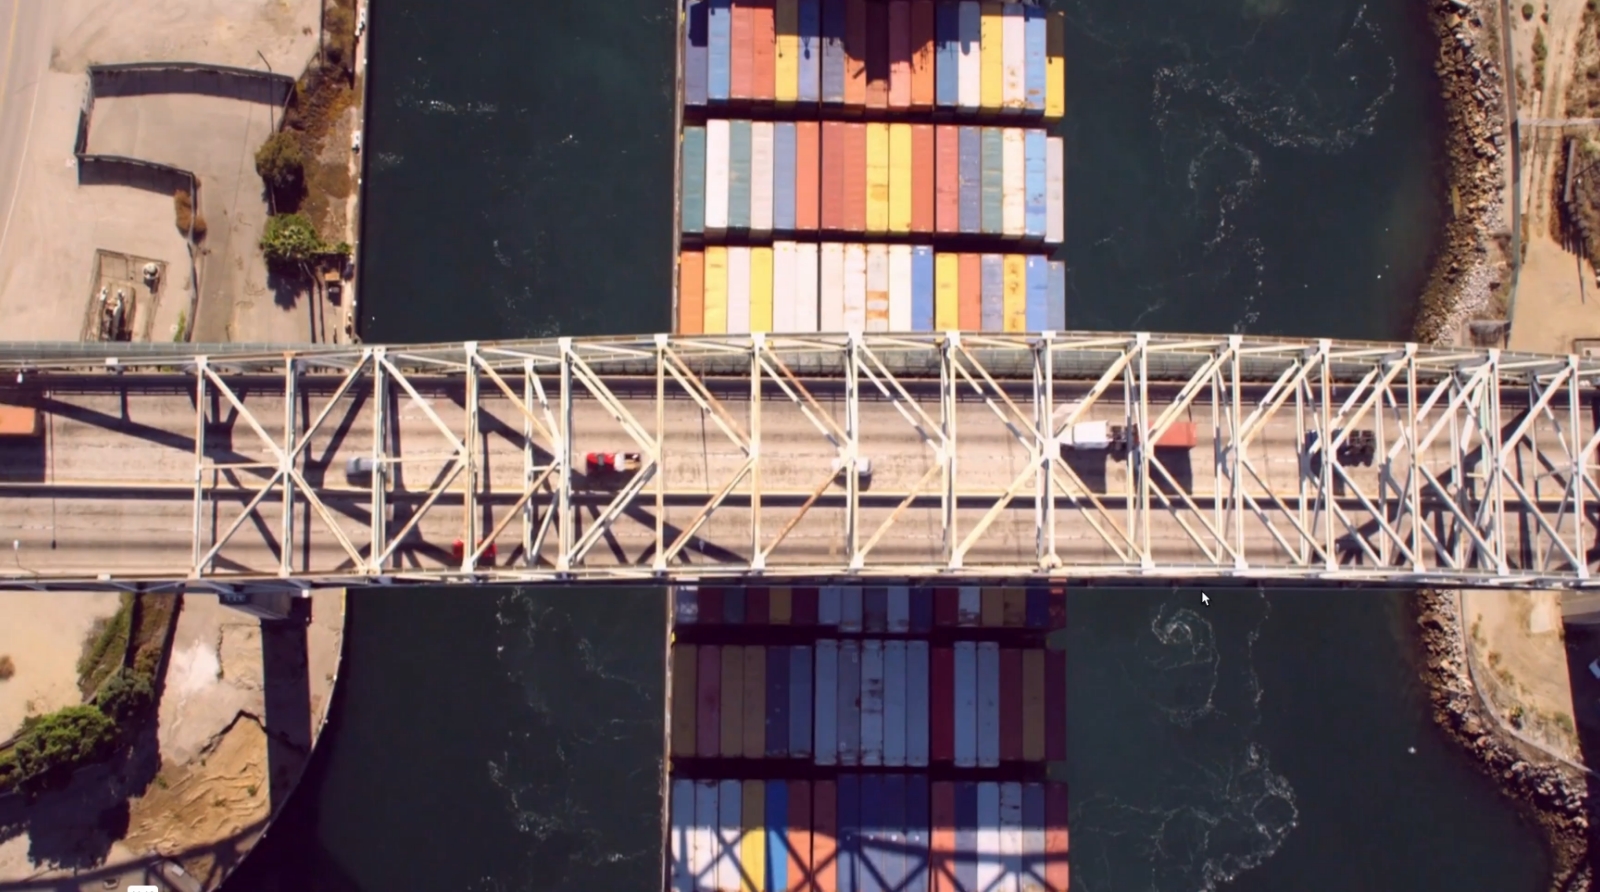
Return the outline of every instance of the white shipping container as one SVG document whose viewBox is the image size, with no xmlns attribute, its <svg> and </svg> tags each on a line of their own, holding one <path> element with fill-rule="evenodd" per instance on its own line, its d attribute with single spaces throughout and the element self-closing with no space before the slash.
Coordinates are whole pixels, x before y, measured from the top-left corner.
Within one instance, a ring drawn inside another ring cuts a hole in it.
<svg viewBox="0 0 1600 892">
<path fill-rule="evenodd" d="M 1001 884 L 995 888 L 1000 892 L 1022 892 L 1019 883 L 1022 867 L 1023 830 L 1022 823 L 1023 812 L 1021 784 L 1016 782 L 1005 782 L 1000 785 L 999 815 L 1000 841 L 1003 874 Z"/>
<path fill-rule="evenodd" d="M 796 325 L 794 317 L 796 300 L 796 243 L 789 241 L 774 242 L 773 281 L 773 331 L 778 333 L 801 331 Z"/>
<path fill-rule="evenodd" d="M 1046 185 L 1047 189 L 1046 226 L 1046 241 L 1054 245 L 1064 242 L 1064 223 L 1065 209 L 1064 198 L 1064 140 L 1060 137 L 1047 137 Z"/>
<path fill-rule="evenodd" d="M 740 887 L 740 865 L 738 860 L 740 848 L 741 830 L 741 781 L 729 779 L 720 781 L 718 788 L 718 839 L 720 855 L 715 865 L 716 889 L 721 890 L 734 890 Z"/>
<path fill-rule="evenodd" d="M 878 640 L 862 641 L 861 660 L 861 762 L 863 766 L 884 766 L 885 734 L 885 670 L 883 642 Z"/>
<path fill-rule="evenodd" d="M 907 643 L 906 696 L 906 763 L 913 767 L 926 767 L 929 763 L 930 704 L 929 697 L 930 648 L 927 640 L 913 640 Z"/>
<path fill-rule="evenodd" d="M 883 643 L 884 734 L 883 765 L 893 767 L 904 767 L 907 755 L 906 674 L 906 641 L 891 640 Z"/>
<path fill-rule="evenodd" d="M 706 152 L 707 164 L 705 188 L 706 192 L 705 225 L 708 230 L 725 230 L 728 222 L 730 158 L 730 136 L 729 121 L 721 119 L 708 120 L 706 127 L 707 141 Z"/>
<path fill-rule="evenodd" d="M 757 121 L 752 123 L 751 184 L 751 230 L 757 232 L 771 232 L 773 221 L 774 159 L 774 124 L 767 121 Z"/>
<path fill-rule="evenodd" d="M 844 245 L 837 243 L 821 244 L 820 283 L 820 332 L 839 333 L 846 331 L 845 314 L 845 258 Z"/>
<path fill-rule="evenodd" d="M 839 649 L 839 665 L 837 691 L 838 721 L 838 764 L 848 766 L 858 765 L 860 761 L 861 739 L 861 684 L 862 664 L 860 643 L 856 641 L 841 641 Z"/>
<path fill-rule="evenodd" d="M 727 251 L 728 273 L 726 327 L 727 333 L 734 334 L 748 333 L 750 329 L 750 257 L 751 249 L 747 247 L 729 247 Z"/>
<path fill-rule="evenodd" d="M 955 642 L 953 650 L 954 678 L 954 762 L 957 767 L 975 767 L 977 763 L 977 691 L 976 646 L 974 642 Z"/>
<path fill-rule="evenodd" d="M 888 331 L 889 298 L 888 263 L 888 246 L 877 244 L 866 246 L 865 317 L 865 331 Z"/>
<path fill-rule="evenodd" d="M 813 720 L 814 726 L 814 760 L 817 765 L 829 766 L 837 764 L 838 751 L 837 700 L 838 676 L 838 642 L 831 640 L 819 640 L 816 645 L 815 657 L 816 663 L 815 675 Z"/>
<path fill-rule="evenodd" d="M 684 779 L 672 780 L 670 814 L 671 888 L 676 892 L 694 892 L 694 879 L 696 872 L 694 868 L 692 839 L 695 825 L 695 794 L 693 781 Z"/>
<path fill-rule="evenodd" d="M 981 9 L 978 0 L 963 0 L 959 5 L 959 21 L 958 106 L 964 109 L 978 109 L 981 103 Z"/>
<path fill-rule="evenodd" d="M 911 245 L 889 245 L 889 330 L 895 332 L 908 332 L 912 330 L 912 252 Z"/>
<path fill-rule="evenodd" d="M 843 331 L 860 332 L 866 330 L 867 251 L 865 245 L 857 244 L 845 245 L 844 290 L 844 306 Z"/>
<path fill-rule="evenodd" d="M 819 284 L 818 247 L 815 243 L 796 244 L 796 269 L 795 308 L 791 312 L 791 319 L 797 332 L 814 333 L 820 331 L 819 325 L 818 288 Z"/>
<path fill-rule="evenodd" d="M 910 630 L 910 589 L 905 586 L 891 586 L 887 588 L 886 623 L 888 632 L 892 634 L 907 634 Z M 895 331 L 908 331 L 910 328 L 896 328 Z"/>
<path fill-rule="evenodd" d="M 980 642 L 977 651 L 977 760 L 980 767 L 998 767 L 1000 762 L 999 745 L 999 644 L 994 642 Z"/>
<path fill-rule="evenodd" d="M 1000 799 L 999 784 L 992 782 L 985 782 L 977 784 L 977 889 L 990 890 L 997 888 L 1003 871 L 1000 838 Z"/>
<path fill-rule="evenodd" d="M 818 625 L 825 627 L 838 627 L 841 619 L 841 588 L 837 586 L 824 586 L 819 589 L 818 596 Z"/>
<path fill-rule="evenodd" d="M 1009 112 L 1020 112 L 1026 108 L 1026 26 L 1023 7 L 1019 2 L 1003 6 L 1002 36 L 1003 46 L 1002 84 L 1002 110 Z"/>
<path fill-rule="evenodd" d="M 974 586 L 962 586 L 958 592 L 958 605 L 957 622 L 958 626 L 978 626 L 981 621 L 981 588 Z"/>
<path fill-rule="evenodd" d="M 1024 131 L 1019 128 L 1003 128 L 1002 133 L 1002 234 L 1008 237 L 1021 237 L 1025 232 L 1026 209 L 1025 144 Z"/>
<path fill-rule="evenodd" d="M 842 587 L 840 597 L 840 614 L 839 629 L 846 632 L 861 632 L 863 627 L 863 590 L 859 587 Z"/>
<path fill-rule="evenodd" d="M 694 871 L 696 892 L 712 892 L 715 888 L 717 854 L 719 850 L 717 839 L 719 822 L 718 817 L 718 788 L 715 781 L 697 781 L 694 785 L 695 816 L 696 826 L 691 842 L 691 861 Z"/>
</svg>

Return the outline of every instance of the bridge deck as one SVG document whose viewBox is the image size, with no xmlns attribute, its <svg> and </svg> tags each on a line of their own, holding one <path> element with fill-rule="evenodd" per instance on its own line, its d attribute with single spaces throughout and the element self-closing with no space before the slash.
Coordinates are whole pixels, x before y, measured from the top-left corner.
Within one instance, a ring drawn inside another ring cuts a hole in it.
<svg viewBox="0 0 1600 892">
<path fill-rule="evenodd" d="M 1592 567 L 1595 423 L 1586 407 L 1598 370 L 1574 359 L 1368 345 L 1062 334 L 1042 337 L 964 335 L 649 339 L 317 350 L 274 355 L 128 359 L 90 371 L 82 359 L 31 359 L 23 385 L 0 399 L 28 398 L 46 414 L 44 437 L 0 440 L 0 536 L 19 543 L 0 585 L 339 584 L 368 581 L 685 579 L 763 573 L 774 578 L 916 577 L 1125 579 L 1587 585 Z M 1065 423 L 1108 421 L 1136 432 L 1129 450 L 1063 450 L 1054 438 Z M 639 451 L 645 465 L 637 474 L 588 475 L 586 451 Z M 1323 460 L 1320 439 L 1338 449 L 1355 429 L 1372 431 L 1376 453 L 1366 461 Z M 1196 424 L 1195 447 L 1139 449 L 1182 420 Z M 833 471 L 855 455 L 872 460 L 870 478 Z M 351 457 L 369 458 L 384 474 L 347 476 Z"/>
</svg>

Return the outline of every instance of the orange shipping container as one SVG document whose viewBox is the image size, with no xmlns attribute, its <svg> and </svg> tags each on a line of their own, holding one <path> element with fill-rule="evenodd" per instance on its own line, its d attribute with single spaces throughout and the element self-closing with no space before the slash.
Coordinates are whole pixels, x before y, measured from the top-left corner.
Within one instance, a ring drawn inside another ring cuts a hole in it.
<svg viewBox="0 0 1600 892">
<path fill-rule="evenodd" d="M 935 173 L 936 183 L 935 212 L 937 233 L 959 233 L 959 128 L 953 125 L 938 125 L 935 133 L 936 149 Z"/>
<path fill-rule="evenodd" d="M 917 233 L 930 233 L 934 231 L 935 173 L 935 130 L 932 124 L 913 124 L 912 129 L 912 191 L 911 230 Z"/>
<path fill-rule="evenodd" d="M 819 178 L 820 164 L 819 121 L 801 121 L 796 123 L 796 162 L 795 197 L 796 229 L 801 232 L 815 230 L 819 227 L 818 207 L 820 192 Z"/>
<path fill-rule="evenodd" d="M 865 105 L 870 108 L 887 108 L 889 104 L 889 56 L 888 7 L 880 0 L 866 4 L 866 90 Z"/>
<path fill-rule="evenodd" d="M 848 123 L 830 121 L 821 124 L 821 198 L 820 225 L 823 230 L 840 231 L 846 228 L 845 184 L 847 179 Z"/>
<path fill-rule="evenodd" d="M 677 334 L 703 334 L 704 320 L 704 254 L 699 251 L 684 251 L 680 257 L 679 310 Z"/>
<path fill-rule="evenodd" d="M 752 95 L 759 100 L 773 101 L 776 96 L 776 57 L 775 0 L 748 0 L 751 4 L 752 35 L 751 42 L 752 76 Z"/>
<path fill-rule="evenodd" d="M 737 100 L 752 98 L 754 89 L 754 10 L 747 2 L 733 4 L 731 11 L 730 34 L 730 98 Z"/>
<path fill-rule="evenodd" d="M 853 233 L 866 233 L 868 220 L 867 207 L 867 124 L 854 122 L 844 124 L 843 156 L 838 160 L 844 171 L 843 194 L 844 217 L 842 228 Z"/>
<path fill-rule="evenodd" d="M 981 590 L 980 613 L 980 624 L 985 627 L 999 627 L 1004 626 L 1003 589 L 986 587 Z"/>
<path fill-rule="evenodd" d="M 847 0 L 844 41 L 845 65 L 844 101 L 846 105 L 866 106 L 867 62 L 867 0 Z"/>
<path fill-rule="evenodd" d="M 982 287 L 981 258 L 978 254 L 962 253 L 959 262 L 958 299 L 960 328 L 964 331 L 982 331 L 981 291 Z"/>
<path fill-rule="evenodd" d="M 912 107 L 927 108 L 934 106 L 936 86 L 934 41 L 935 31 L 935 13 L 933 0 L 912 0 L 910 10 L 911 75 L 912 79 L 911 101 Z"/>
<path fill-rule="evenodd" d="M 888 105 L 892 108 L 908 108 L 911 103 L 912 84 L 911 57 L 911 29 L 909 0 L 890 0 L 887 11 L 888 17 Z"/>
</svg>

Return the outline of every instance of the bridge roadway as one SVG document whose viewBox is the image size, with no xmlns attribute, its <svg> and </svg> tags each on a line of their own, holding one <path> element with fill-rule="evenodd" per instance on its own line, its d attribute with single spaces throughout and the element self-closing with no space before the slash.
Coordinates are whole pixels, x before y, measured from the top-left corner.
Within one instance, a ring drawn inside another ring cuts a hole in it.
<svg viewBox="0 0 1600 892">
<path fill-rule="evenodd" d="M 38 406 L 43 436 L 0 438 L 0 540 L 16 543 L 0 587 L 257 587 L 383 583 L 686 580 L 762 575 L 771 579 L 1006 579 L 1026 576 L 1095 581 L 1339 584 L 1593 585 L 1595 421 L 1587 409 L 1599 369 L 1570 357 L 1516 357 L 1483 350 L 1439 353 L 1398 345 L 1061 333 L 1049 335 L 667 338 L 205 353 L 203 358 L 124 345 L 41 345 L 34 353 L 0 355 L 0 401 Z M 1139 431 L 1130 450 L 1064 450 L 1054 437 L 1067 423 L 1106 421 Z M 639 451 L 645 466 L 635 474 L 589 475 L 586 451 Z M 1319 430 L 1342 446 L 1351 430 L 1372 430 L 1375 455 L 1322 458 Z M 1195 423 L 1194 447 L 1138 449 L 1183 420 Z M 346 474 L 351 458 L 366 458 L 384 472 Z M 869 478 L 847 471 L 852 454 L 872 460 Z"/>
</svg>

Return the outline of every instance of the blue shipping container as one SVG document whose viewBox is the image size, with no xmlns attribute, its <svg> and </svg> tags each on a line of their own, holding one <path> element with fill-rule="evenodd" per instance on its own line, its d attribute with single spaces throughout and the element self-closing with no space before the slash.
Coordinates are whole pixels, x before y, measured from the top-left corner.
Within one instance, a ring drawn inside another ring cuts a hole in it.
<svg viewBox="0 0 1600 892">
<path fill-rule="evenodd" d="M 982 130 L 981 181 L 981 233 L 999 235 L 1003 233 L 1003 139 L 1002 128 L 985 126 Z M 748 222 L 748 158 L 749 124 L 745 123 L 746 160 L 745 218 Z M 730 186 L 730 227 L 736 226 L 733 222 L 733 186 Z M 737 127 L 739 122 L 734 123 L 734 134 L 735 146 L 731 151 L 736 159 L 738 134 Z M 732 175 L 738 177 L 737 167 Z M 998 324 L 994 331 L 1001 331 Z M 984 329 L 989 330 L 986 321 Z"/>
<path fill-rule="evenodd" d="M 729 99 L 731 86 L 731 0 L 707 0 L 708 12 L 707 97 L 710 102 L 724 102 Z"/>
<path fill-rule="evenodd" d="M 907 642 L 892 639 L 884 644 L 883 700 L 884 708 L 884 731 L 883 764 L 892 767 L 902 767 L 906 766 L 907 734 Z"/>
<path fill-rule="evenodd" d="M 709 0 L 688 0 L 688 5 L 685 26 L 685 46 L 684 63 L 685 105 L 704 106 L 707 101 L 709 26 L 708 16 Z"/>
<path fill-rule="evenodd" d="M 1025 205 L 1024 234 L 1029 239 L 1042 239 L 1046 236 L 1047 214 L 1047 190 L 1046 173 L 1047 151 L 1046 133 L 1042 130 L 1027 130 L 1024 134 L 1024 171 Z"/>
<path fill-rule="evenodd" d="M 842 104 L 844 100 L 846 65 L 844 39 L 846 28 L 846 0 L 821 0 L 821 102 Z"/>
<path fill-rule="evenodd" d="M 929 689 L 930 655 L 929 642 L 925 640 L 914 640 L 907 643 L 906 664 L 906 764 L 915 767 L 926 767 L 929 763 L 929 734 L 930 716 Z"/>
<path fill-rule="evenodd" d="M 1056 331 L 1066 330 L 1065 295 L 1066 289 L 1065 264 L 1061 261 L 1050 261 L 1049 266 L 1049 299 L 1048 316 L 1050 328 Z"/>
<path fill-rule="evenodd" d="M 887 629 L 892 634 L 907 634 L 910 629 L 910 588 L 905 586 L 892 586 L 887 588 Z"/>
<path fill-rule="evenodd" d="M 960 782 L 955 784 L 956 827 L 956 846 L 955 869 L 956 889 L 978 890 L 977 856 L 978 848 L 978 803 L 977 784 L 972 782 Z"/>
<path fill-rule="evenodd" d="M 912 247 L 912 330 L 917 331 L 932 331 L 934 320 L 934 255 L 931 246 L 920 245 Z M 913 624 L 915 627 L 915 614 L 913 610 Z"/>
<path fill-rule="evenodd" d="M 752 183 L 752 122 L 748 120 L 732 120 L 730 124 L 730 164 L 728 225 L 730 229 L 749 229 L 751 221 Z"/>
<path fill-rule="evenodd" d="M 672 892 L 694 892 L 695 869 L 691 861 L 695 818 L 695 799 L 693 782 L 685 779 L 674 779 L 671 786 L 670 820 L 671 824 L 670 837 L 671 884 Z"/>
<path fill-rule="evenodd" d="M 837 723 L 838 763 L 847 766 L 859 764 L 861 747 L 861 649 L 858 641 L 842 641 L 839 646 L 837 699 L 838 718 Z"/>
<path fill-rule="evenodd" d="M 864 590 L 863 599 L 863 613 L 864 631 L 883 633 L 887 628 L 887 589 L 883 587 L 868 587 Z"/>
<path fill-rule="evenodd" d="M 1026 261 L 1025 298 L 1026 326 L 1028 331 L 1043 331 L 1049 327 L 1049 271 L 1047 258 L 1040 256 L 1029 256 Z"/>
<path fill-rule="evenodd" d="M 839 629 L 844 632 L 860 632 L 863 628 L 863 593 L 860 587 L 842 587 L 840 591 L 840 600 Z"/>
<path fill-rule="evenodd" d="M 765 754 L 768 758 L 787 758 L 790 730 L 789 715 L 789 675 L 790 659 L 788 649 L 783 647 L 767 647 L 766 652 L 766 699 Z"/>
<path fill-rule="evenodd" d="M 930 792 L 927 777 L 920 775 L 911 775 L 906 777 L 906 829 L 907 871 L 905 892 L 927 892 L 929 887 L 928 858 L 931 843 L 930 834 L 931 815 Z M 1039 876 L 1044 876 L 1041 869 Z"/>
<path fill-rule="evenodd" d="M 945 0 L 936 6 L 936 39 L 935 48 L 936 106 L 940 108 L 955 108 L 959 103 L 960 12 L 956 3 Z"/>
<path fill-rule="evenodd" d="M 729 624 L 743 624 L 745 617 L 745 589 L 727 588 L 723 592 L 723 622 Z"/>
<path fill-rule="evenodd" d="M 799 47 L 799 72 L 798 101 L 802 103 L 817 103 L 821 97 L 821 0 L 799 0 L 798 13 Z"/>
<path fill-rule="evenodd" d="M 838 757 L 838 711 L 837 707 L 839 650 L 837 641 L 824 640 L 817 643 L 815 654 L 814 718 L 815 744 L 813 751 L 815 764 L 825 766 L 836 765 Z"/>
<path fill-rule="evenodd" d="M 881 774 L 862 775 L 860 783 L 859 820 L 857 825 L 856 892 L 887 892 L 884 880 L 885 840 L 882 835 L 885 815 L 885 778 Z"/>
<path fill-rule="evenodd" d="M 983 331 L 999 332 L 1004 330 L 1003 293 L 1003 259 L 1001 255 L 984 253 L 981 257 L 981 325 Z"/>
<path fill-rule="evenodd" d="M 718 783 L 718 843 L 719 853 L 715 872 L 719 888 L 734 888 L 738 885 L 740 840 L 742 835 L 741 815 L 742 809 L 742 786 L 739 780 L 725 779 Z"/>
<path fill-rule="evenodd" d="M 958 175 L 959 193 L 959 231 L 964 234 L 976 234 L 982 230 L 982 131 L 978 127 L 964 126 L 959 129 L 958 147 L 959 157 Z"/>
<path fill-rule="evenodd" d="M 683 587 L 679 587 L 674 590 L 674 620 L 676 625 L 686 625 L 695 623 L 698 618 L 698 593 L 696 589 Z"/>
<path fill-rule="evenodd" d="M 812 650 L 810 646 L 798 645 L 790 648 L 789 683 L 789 755 L 793 758 L 811 758 L 812 727 L 811 716 L 813 691 L 812 680 Z"/>
<path fill-rule="evenodd" d="M 1045 800 L 1043 785 L 1036 783 L 1025 783 L 1022 788 L 1022 815 L 1023 835 L 1022 858 L 1022 876 L 1046 877 Z"/>
<path fill-rule="evenodd" d="M 913 634 L 931 631 L 934 626 L 934 608 L 935 600 L 933 590 L 926 587 L 912 588 L 911 597 L 911 630 Z"/>
<path fill-rule="evenodd" d="M 1049 595 L 1046 589 L 1039 587 L 1029 587 L 1026 591 L 1025 614 L 1025 625 L 1030 628 L 1047 628 L 1049 621 Z M 1048 304 L 1048 262 L 1045 263 L 1046 293 L 1045 299 Z M 1030 262 L 1029 273 L 1029 283 L 1031 289 L 1033 270 Z"/>
<path fill-rule="evenodd" d="M 795 227 L 796 203 L 796 126 L 794 122 L 777 122 L 774 126 L 774 230 L 781 232 L 793 231 Z M 788 310 L 773 308 L 777 314 L 782 315 Z M 1041 174 L 1043 169 L 1041 160 Z"/>
<path fill-rule="evenodd" d="M 699 126 L 684 127 L 682 146 L 682 231 L 689 233 L 704 232 L 706 169 L 706 130 Z"/>
<path fill-rule="evenodd" d="M 837 892 L 858 892 L 858 862 L 861 794 L 859 777 L 852 774 L 841 774 L 838 779 L 836 825 Z"/>
<path fill-rule="evenodd" d="M 977 715 L 978 733 L 977 737 L 978 765 L 984 768 L 998 767 L 1000 760 L 1000 716 L 999 645 L 994 642 L 979 642 L 977 650 Z"/>
<path fill-rule="evenodd" d="M 905 799 L 905 776 L 898 774 L 884 776 L 882 793 L 883 799 L 879 812 L 881 829 L 879 833 L 881 844 L 879 861 L 885 888 L 899 892 L 903 888 L 906 871 L 906 859 L 904 848 L 906 816 Z"/>
<path fill-rule="evenodd" d="M 1025 50 L 1025 93 L 1026 109 L 1028 113 L 1042 115 L 1045 110 L 1047 66 L 1046 58 L 1047 28 L 1046 12 L 1042 7 L 1024 6 Z"/>
<path fill-rule="evenodd" d="M 765 856 L 765 882 L 763 888 L 770 890 L 784 890 L 788 888 L 788 849 L 786 835 L 788 813 L 788 782 L 783 780 L 768 780 L 765 785 L 765 825 L 766 833 Z"/>
<path fill-rule="evenodd" d="M 818 625 L 826 627 L 839 627 L 841 620 L 841 588 L 836 586 L 826 586 L 820 588 L 818 592 Z"/>
</svg>

